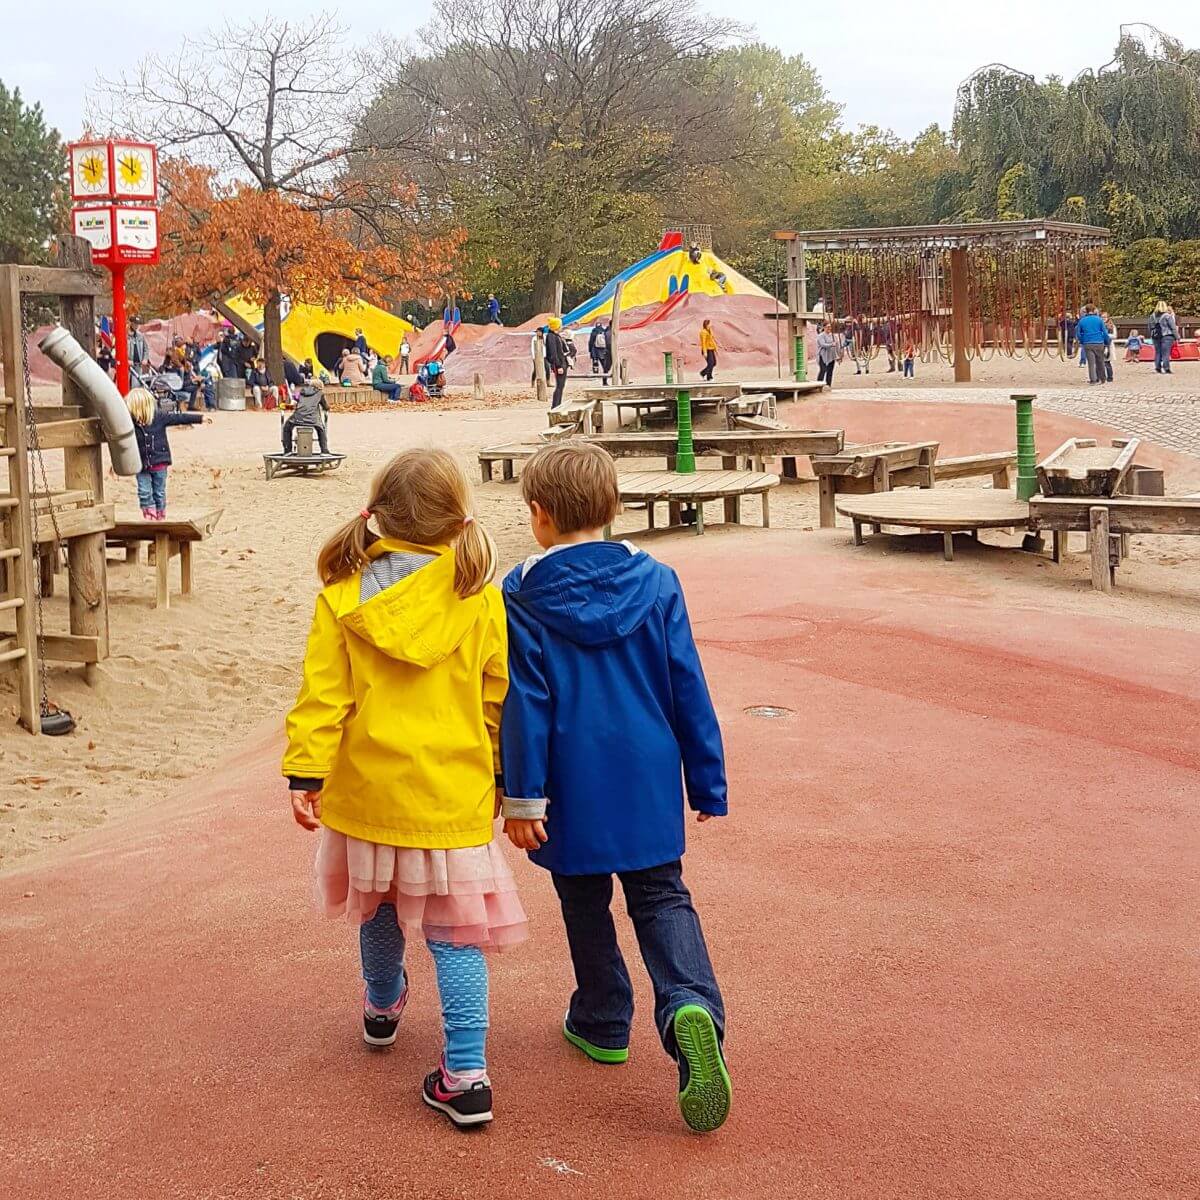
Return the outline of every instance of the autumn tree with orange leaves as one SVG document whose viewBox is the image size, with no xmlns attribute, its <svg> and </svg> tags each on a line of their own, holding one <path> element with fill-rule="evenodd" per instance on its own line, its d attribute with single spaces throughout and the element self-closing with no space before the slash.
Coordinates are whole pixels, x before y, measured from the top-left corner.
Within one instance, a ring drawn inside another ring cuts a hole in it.
<svg viewBox="0 0 1200 1200">
<path fill-rule="evenodd" d="M 175 56 L 144 58 L 135 75 L 105 84 L 90 115 L 94 128 L 139 136 L 158 145 L 162 156 L 161 264 L 136 280 L 139 298 L 165 311 L 225 299 L 239 292 L 264 306 L 263 352 L 276 379 L 282 378 L 281 304 L 285 296 L 295 302 L 336 305 L 358 298 L 384 306 L 393 298 L 438 295 L 452 286 L 461 235 L 453 231 L 428 238 L 416 190 L 390 171 L 371 169 L 380 151 L 394 149 L 395 134 L 381 139 L 368 115 L 380 66 L 345 41 L 345 32 L 324 15 L 297 22 L 272 17 L 185 40 Z"/>
</svg>

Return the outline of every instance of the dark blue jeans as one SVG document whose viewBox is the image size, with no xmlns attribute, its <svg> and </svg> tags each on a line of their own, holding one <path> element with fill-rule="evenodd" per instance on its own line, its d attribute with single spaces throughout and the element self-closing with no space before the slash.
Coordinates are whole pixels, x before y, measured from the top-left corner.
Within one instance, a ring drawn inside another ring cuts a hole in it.
<svg viewBox="0 0 1200 1200">
<path fill-rule="evenodd" d="M 1155 354 L 1155 366 L 1156 372 L 1170 372 L 1171 350 L 1175 340 L 1170 337 L 1163 337 L 1154 340 Z"/>
<path fill-rule="evenodd" d="M 724 1037 L 725 1017 L 723 1004 L 700 925 L 689 892 L 682 880 L 682 864 L 677 860 L 661 866 L 618 874 L 629 913 L 655 994 L 655 1020 L 664 1049 L 673 1058 L 677 1057 L 673 1028 L 674 1013 L 685 1004 L 698 1004 L 710 1011 L 720 1037 Z M 610 906 L 613 894 L 612 875 L 551 875 L 561 903 L 577 985 L 569 1006 L 568 1020 L 572 1030 L 596 1046 L 613 1050 L 628 1046 L 634 1006 L 632 985 L 618 945 Z"/>
</svg>

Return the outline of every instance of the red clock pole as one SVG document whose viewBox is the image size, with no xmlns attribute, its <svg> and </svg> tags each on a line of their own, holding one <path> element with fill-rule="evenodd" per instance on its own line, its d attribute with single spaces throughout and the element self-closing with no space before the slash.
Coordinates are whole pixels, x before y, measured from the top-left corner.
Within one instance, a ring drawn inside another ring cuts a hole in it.
<svg viewBox="0 0 1200 1200">
<path fill-rule="evenodd" d="M 116 384 L 122 396 L 127 395 L 130 390 L 129 332 L 126 308 L 125 279 L 125 266 L 115 264 L 110 267 L 112 279 L 113 319 L 116 360 Z"/>
</svg>

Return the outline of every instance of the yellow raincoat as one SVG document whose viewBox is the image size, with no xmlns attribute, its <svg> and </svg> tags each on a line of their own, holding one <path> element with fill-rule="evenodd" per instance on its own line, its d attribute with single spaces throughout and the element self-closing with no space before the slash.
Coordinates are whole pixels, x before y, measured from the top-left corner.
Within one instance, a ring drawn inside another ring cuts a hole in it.
<svg viewBox="0 0 1200 1200">
<path fill-rule="evenodd" d="M 359 839 L 403 847 L 445 849 L 484 845 L 492 840 L 500 714 L 508 685 L 506 621 L 500 592 L 493 586 L 463 600 L 454 593 L 454 553 L 450 547 L 424 547 L 382 538 L 368 549 L 371 559 L 396 551 L 439 555 L 437 559 L 365 602 L 359 603 L 361 573 L 327 586 L 318 596 L 299 697 L 286 722 L 288 745 L 283 762 L 284 775 L 324 780 L 321 820 L 329 828 Z"/>
</svg>

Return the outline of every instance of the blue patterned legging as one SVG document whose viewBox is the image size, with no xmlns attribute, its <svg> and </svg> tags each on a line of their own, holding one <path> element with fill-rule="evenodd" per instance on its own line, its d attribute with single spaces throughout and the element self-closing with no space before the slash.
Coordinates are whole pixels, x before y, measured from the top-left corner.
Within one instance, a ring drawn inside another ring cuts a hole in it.
<svg viewBox="0 0 1200 1200">
<path fill-rule="evenodd" d="M 460 946 L 445 942 L 426 940 L 434 961 L 442 1009 L 446 1067 L 454 1074 L 485 1069 L 485 1044 L 488 1025 L 488 973 L 483 953 L 477 946 Z M 382 904 L 372 919 L 360 926 L 360 947 L 368 1002 L 373 1008 L 383 1011 L 394 1005 L 407 985 L 404 958 L 406 943 L 393 904 Z"/>
</svg>

